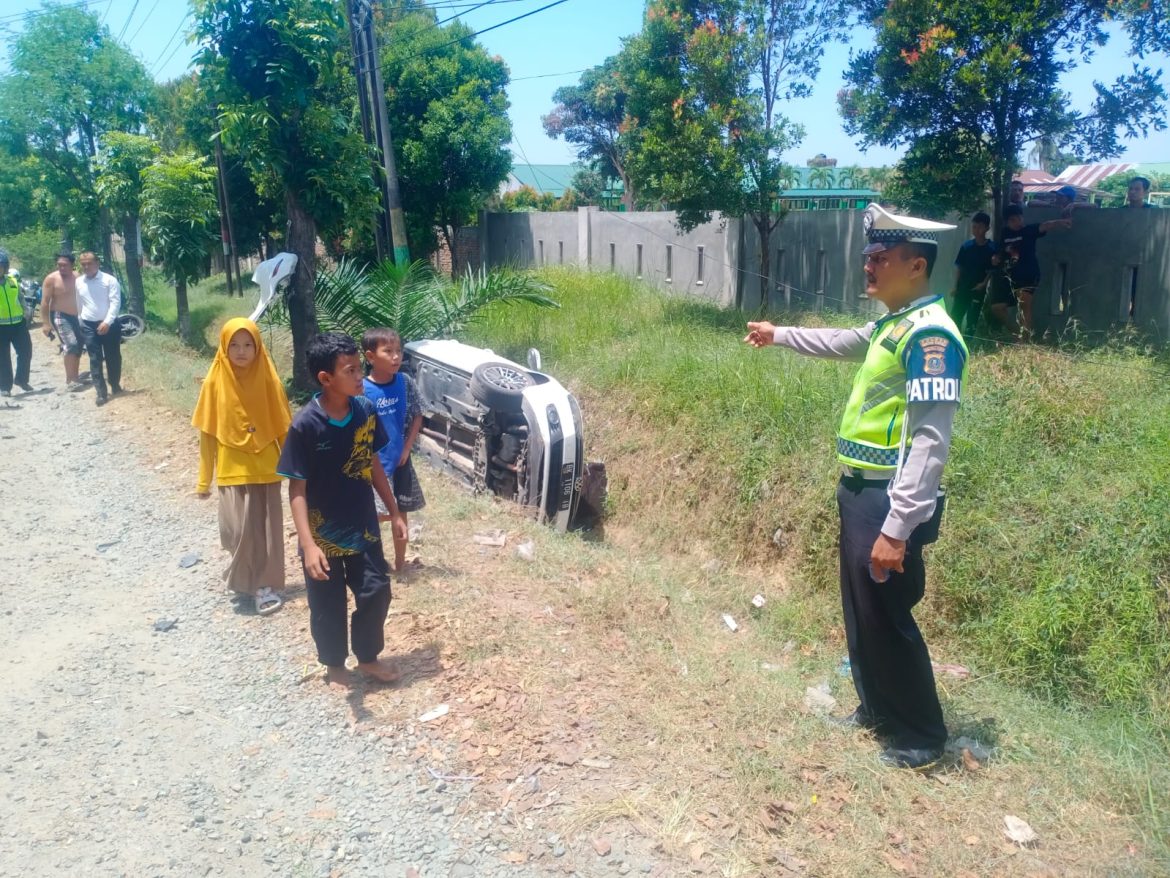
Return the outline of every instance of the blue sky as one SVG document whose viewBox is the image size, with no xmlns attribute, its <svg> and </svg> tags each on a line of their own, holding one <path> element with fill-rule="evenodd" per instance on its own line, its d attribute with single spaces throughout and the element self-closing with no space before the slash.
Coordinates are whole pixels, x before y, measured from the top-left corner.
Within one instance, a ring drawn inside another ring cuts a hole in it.
<svg viewBox="0 0 1170 878">
<path fill-rule="evenodd" d="M 479 40 L 492 52 L 505 58 L 515 79 L 509 90 L 517 160 L 535 163 L 564 163 L 573 160 L 573 151 L 562 142 L 550 140 L 544 133 L 539 118 L 551 109 L 551 96 L 557 87 L 574 82 L 579 75 L 546 76 L 593 66 L 619 50 L 622 38 L 639 30 L 643 6 L 642 0 L 569 0 L 558 6 L 482 35 Z M 899 154 L 880 148 L 863 153 L 842 129 L 835 102 L 851 47 L 863 49 L 871 39 L 869 32 L 861 28 L 853 34 L 849 45 L 835 45 L 826 54 L 813 96 L 790 104 L 785 114 L 806 127 L 805 141 L 785 158 L 798 164 L 821 151 L 844 164 L 877 165 L 895 162 Z M 102 15 L 115 36 L 121 34 L 159 80 L 170 79 L 187 69 L 194 48 L 181 42 L 188 5 L 182 0 L 91 0 L 90 7 Z M 1125 56 L 1125 39 L 1114 39 L 1094 60 L 1092 66 L 1076 70 L 1063 85 L 1071 94 L 1074 107 L 1091 94 L 1093 78 L 1108 80 L 1132 67 L 1132 60 Z M 497 0 L 482 9 L 467 12 L 462 18 L 477 31 L 548 4 L 549 0 Z M 1128 141 L 1123 161 L 1170 161 L 1170 132 L 1160 132 L 1140 140 Z M 42 6 L 39 0 L 7 0 L 0 19 Z M 436 6 L 466 5 L 474 0 L 433 0 Z M 1156 68 L 1166 63 L 1163 55 L 1148 60 Z M 458 8 L 440 9 L 441 18 L 459 12 Z M 6 44 L 12 40 L 0 29 L 0 36 Z M 67 5 L 81 0 L 60 0 Z"/>
</svg>

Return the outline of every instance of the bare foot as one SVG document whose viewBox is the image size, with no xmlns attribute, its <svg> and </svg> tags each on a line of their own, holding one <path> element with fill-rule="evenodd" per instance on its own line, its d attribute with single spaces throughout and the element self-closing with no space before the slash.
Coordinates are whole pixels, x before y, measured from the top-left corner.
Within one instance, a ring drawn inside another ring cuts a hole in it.
<svg viewBox="0 0 1170 878">
<path fill-rule="evenodd" d="M 393 683 L 398 681 L 401 675 L 397 668 L 390 664 L 380 659 L 376 659 L 372 662 L 357 664 L 358 670 L 364 674 L 382 683 Z"/>
<path fill-rule="evenodd" d="M 352 688 L 355 682 L 352 673 L 343 665 L 341 666 L 327 666 L 326 681 L 329 688 L 338 691 L 346 691 Z"/>
</svg>

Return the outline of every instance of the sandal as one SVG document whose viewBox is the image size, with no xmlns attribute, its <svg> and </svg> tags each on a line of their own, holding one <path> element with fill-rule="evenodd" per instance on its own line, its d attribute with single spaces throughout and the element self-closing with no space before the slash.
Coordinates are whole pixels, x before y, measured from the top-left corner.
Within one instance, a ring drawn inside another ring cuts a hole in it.
<svg viewBox="0 0 1170 878">
<path fill-rule="evenodd" d="M 269 615 L 277 611 L 282 606 L 283 600 L 270 588 L 262 588 L 256 594 L 254 598 L 256 611 L 260 615 Z"/>
</svg>

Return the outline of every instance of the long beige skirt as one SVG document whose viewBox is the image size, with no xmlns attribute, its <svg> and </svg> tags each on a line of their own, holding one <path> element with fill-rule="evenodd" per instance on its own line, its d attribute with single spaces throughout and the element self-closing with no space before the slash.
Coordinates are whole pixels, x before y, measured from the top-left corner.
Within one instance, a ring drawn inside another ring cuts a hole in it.
<svg viewBox="0 0 1170 878">
<path fill-rule="evenodd" d="M 222 547 L 231 554 L 231 561 L 223 575 L 229 590 L 253 596 L 261 588 L 283 589 L 285 584 L 283 517 L 280 483 L 259 485 L 244 485 L 219 487 L 218 514 Z"/>
</svg>

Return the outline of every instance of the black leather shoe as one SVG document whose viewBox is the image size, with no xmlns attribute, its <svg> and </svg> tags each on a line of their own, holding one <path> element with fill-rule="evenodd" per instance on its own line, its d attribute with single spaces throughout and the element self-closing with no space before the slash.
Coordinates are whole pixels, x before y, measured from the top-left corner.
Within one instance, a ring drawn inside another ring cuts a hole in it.
<svg viewBox="0 0 1170 878">
<path fill-rule="evenodd" d="M 108 401 L 108 397 L 104 395 L 96 396 L 95 404 L 99 407 L 106 405 Z"/>
<path fill-rule="evenodd" d="M 861 729 L 872 730 L 876 727 L 876 723 L 858 707 L 853 712 L 846 716 L 842 717 L 826 716 L 826 720 L 829 724 L 842 729 L 855 730 Z"/>
<path fill-rule="evenodd" d="M 25 393 L 30 393 L 34 392 L 33 385 L 26 383 L 16 385 Z"/>
<path fill-rule="evenodd" d="M 879 758 L 882 763 L 890 767 L 905 768 L 916 770 L 926 770 L 938 763 L 944 752 L 942 748 L 918 748 L 900 749 L 891 747 L 882 751 Z"/>
<path fill-rule="evenodd" d="M 111 385 L 110 391 L 112 396 L 117 396 L 121 395 L 125 392 L 120 385 Z"/>
</svg>

